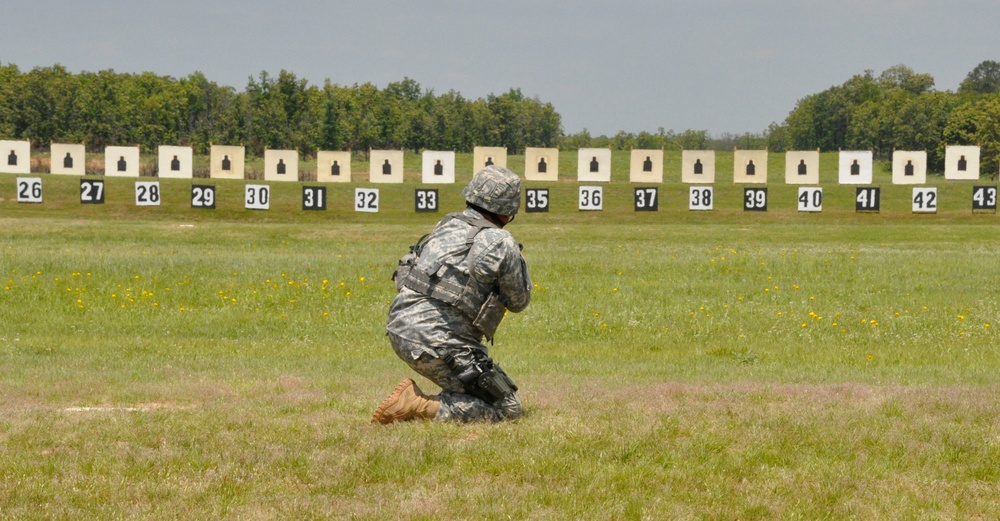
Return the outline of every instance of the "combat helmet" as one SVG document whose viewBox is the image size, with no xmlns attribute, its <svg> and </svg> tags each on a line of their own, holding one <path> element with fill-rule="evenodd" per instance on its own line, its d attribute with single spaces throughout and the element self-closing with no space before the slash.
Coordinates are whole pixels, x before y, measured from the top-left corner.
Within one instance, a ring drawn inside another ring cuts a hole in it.
<svg viewBox="0 0 1000 521">
<path fill-rule="evenodd" d="M 471 181 L 463 190 L 462 194 L 467 202 L 499 215 L 514 217 L 518 211 L 521 200 L 521 181 L 517 174 L 505 168 L 494 165 L 490 165 L 476 173 Z"/>
</svg>

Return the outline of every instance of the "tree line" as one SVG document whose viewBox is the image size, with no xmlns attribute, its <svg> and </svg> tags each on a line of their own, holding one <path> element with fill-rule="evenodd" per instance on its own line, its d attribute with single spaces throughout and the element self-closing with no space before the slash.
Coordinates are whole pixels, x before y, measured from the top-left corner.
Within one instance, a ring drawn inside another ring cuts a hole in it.
<svg viewBox="0 0 1000 521">
<path fill-rule="evenodd" d="M 564 135 L 560 116 L 551 103 L 523 95 L 519 89 L 471 100 L 453 90 L 439 96 L 408 77 L 381 88 L 369 83 L 340 86 L 328 80 L 320 87 L 283 70 L 275 77 L 265 71 L 249 79 L 243 91 L 217 84 L 198 72 L 179 79 L 152 73 L 130 74 L 109 71 L 72 73 L 59 65 L 22 72 L 14 64 L 0 64 L 0 136 L 29 140 L 43 147 L 52 142 L 84 143 L 90 150 L 112 145 L 138 145 L 151 150 L 161 144 L 187 145 L 204 155 L 211 144 L 244 144 L 250 154 L 261 155 L 264 149 L 296 149 L 308 156 L 319 150 L 354 150 L 387 149 L 471 151 L 474 146 L 502 146 L 517 154 L 529 147 L 583 148 L 697 150 L 767 149 L 777 152 L 789 150 L 873 150 L 876 159 L 889 160 L 893 150 L 926 150 L 930 170 L 942 170 L 946 145 L 980 145 L 983 172 L 997 172 L 1000 155 L 1000 62 L 984 61 L 969 73 L 956 92 L 935 90 L 933 77 L 899 64 L 876 75 L 871 69 L 827 90 L 801 98 L 782 123 L 773 123 L 760 133 L 710 135 L 706 130 L 639 132 L 620 131 L 614 136 L 591 136 L 587 130 Z"/>
<path fill-rule="evenodd" d="M 934 77 L 929 74 L 918 73 L 903 64 L 891 67 L 877 76 L 870 70 L 854 76 L 842 84 L 800 99 L 781 125 L 773 124 L 763 135 L 770 150 L 872 150 L 876 159 L 889 160 L 894 150 L 927 150 L 929 169 L 943 171 L 946 145 L 977 145 L 981 147 L 981 171 L 996 176 L 1000 151 L 1000 62 L 983 61 L 969 73 L 955 92 L 934 90 Z"/>
<path fill-rule="evenodd" d="M 45 148 L 51 142 L 83 143 L 90 149 L 101 149 L 109 145 L 138 145 L 149 150 L 163 144 L 192 146 L 199 155 L 207 152 L 211 144 L 243 144 L 251 154 L 261 155 L 264 149 L 296 149 L 309 156 L 320 150 L 345 150 L 394 149 L 471 151 L 474 146 L 504 146 L 517 153 L 527 146 L 556 147 L 562 134 L 561 117 L 550 103 L 523 95 L 519 89 L 472 100 L 454 91 L 438 95 L 406 77 L 381 89 L 370 83 L 342 86 L 327 81 L 320 87 L 283 70 L 275 77 L 265 71 L 250 79 L 242 92 L 209 80 L 200 71 L 179 79 L 147 72 L 139 74 L 116 73 L 112 70 L 74 74 L 61 65 L 35 68 L 24 73 L 14 64 L 0 64 L 0 137 L 29 140 Z"/>
</svg>

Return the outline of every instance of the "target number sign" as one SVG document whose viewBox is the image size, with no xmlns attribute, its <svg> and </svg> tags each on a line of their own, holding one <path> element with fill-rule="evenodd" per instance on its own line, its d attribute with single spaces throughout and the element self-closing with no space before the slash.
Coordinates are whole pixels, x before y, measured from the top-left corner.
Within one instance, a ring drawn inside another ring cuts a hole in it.
<svg viewBox="0 0 1000 521">
<path fill-rule="evenodd" d="M 856 190 L 856 212 L 880 212 L 880 187 L 858 187 Z"/>
<path fill-rule="evenodd" d="M 191 196 L 191 208 L 215 209 L 216 193 L 215 186 L 209 185 L 192 185 Z"/>
<path fill-rule="evenodd" d="M 549 188 L 541 188 L 539 189 L 526 189 L 525 207 L 525 211 L 529 213 L 542 212 L 549 212 Z"/>
<path fill-rule="evenodd" d="M 578 209 L 582 211 L 598 211 L 603 210 L 603 187 L 599 186 L 581 186 L 579 189 L 579 204 Z"/>
<path fill-rule="evenodd" d="M 912 194 L 912 211 L 915 213 L 936 213 L 937 209 L 937 187 L 914 187 Z"/>
<path fill-rule="evenodd" d="M 82 204 L 104 204 L 105 199 L 104 188 L 104 180 L 81 180 L 80 185 L 80 200 Z"/>
<path fill-rule="evenodd" d="M 821 187 L 800 187 L 798 191 L 798 212 L 822 212 L 823 192 Z"/>
<path fill-rule="evenodd" d="M 42 182 L 41 178 L 34 177 L 32 178 L 17 178 L 16 189 L 18 203 L 42 203 Z"/>
<path fill-rule="evenodd" d="M 245 209 L 269 210 L 270 194 L 270 190 L 269 185 L 246 184 L 245 189 Z"/>
<path fill-rule="evenodd" d="M 325 211 L 327 207 L 327 187 L 321 186 L 302 186 L 302 211 Z"/>
<path fill-rule="evenodd" d="M 972 201 L 972 210 L 990 210 L 995 212 L 997 209 L 997 200 L 998 190 L 996 186 L 973 186 Z"/>
<path fill-rule="evenodd" d="M 767 188 L 744 188 L 744 211 L 756 211 L 767 212 Z"/>
<path fill-rule="evenodd" d="M 438 189 L 415 189 L 415 212 L 420 213 L 430 213 L 437 212 L 439 208 L 439 193 Z"/>
<path fill-rule="evenodd" d="M 655 187 L 647 187 L 645 188 L 635 188 L 634 195 L 634 209 L 636 212 L 641 211 L 658 211 L 658 189 Z"/>
<path fill-rule="evenodd" d="M 355 190 L 354 207 L 357 212 L 377 213 L 379 210 L 379 190 L 370 188 L 356 188 Z"/>
<path fill-rule="evenodd" d="M 708 186 L 691 186 L 689 189 L 689 210 L 694 211 L 700 211 L 713 210 L 714 200 L 714 187 Z"/>
<path fill-rule="evenodd" d="M 137 181 L 135 184 L 135 202 L 136 206 L 159 206 L 161 198 L 160 193 L 160 185 L 158 181 Z"/>
</svg>

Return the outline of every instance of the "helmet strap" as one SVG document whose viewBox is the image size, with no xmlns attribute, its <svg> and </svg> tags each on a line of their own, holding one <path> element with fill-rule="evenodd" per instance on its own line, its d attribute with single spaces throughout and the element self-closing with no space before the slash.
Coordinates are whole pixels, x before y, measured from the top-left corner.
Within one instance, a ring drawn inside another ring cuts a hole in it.
<svg viewBox="0 0 1000 521">
<path fill-rule="evenodd" d="M 483 217 L 498 227 L 502 229 L 506 223 L 500 218 L 498 214 L 489 211 L 479 206 L 472 203 L 467 203 L 467 207 L 475 210 L 484 216 Z M 512 218 L 507 221 L 508 222 L 512 221 Z"/>
</svg>

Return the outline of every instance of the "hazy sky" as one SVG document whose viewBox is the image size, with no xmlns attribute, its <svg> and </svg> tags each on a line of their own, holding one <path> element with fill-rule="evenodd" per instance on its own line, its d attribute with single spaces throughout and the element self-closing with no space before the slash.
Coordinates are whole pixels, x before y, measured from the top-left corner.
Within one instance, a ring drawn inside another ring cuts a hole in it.
<svg viewBox="0 0 1000 521">
<path fill-rule="evenodd" d="M 855 74 L 903 64 L 934 77 L 938 90 L 955 90 L 967 73 L 983 60 L 1000 60 L 1000 0 L 847 0 L 836 2 L 799 0 L 567 1 L 377 0 L 350 2 L 330 0 L 221 2 L 216 0 L 4 1 L 0 21 L 0 62 L 16 64 L 23 70 L 60 63 L 72 71 L 154 72 L 179 78 L 200 70 L 211 80 L 243 90 L 249 78 L 266 70 L 275 76 L 282 68 L 319 86 L 327 79 L 341 85 L 370 82 L 379 86 L 408 77 L 438 94 L 454 90 L 471 99 L 515 88 L 556 106 L 567 134 L 587 129 L 594 135 L 642 131 L 700 129 L 714 134 L 756 132 L 784 119 L 800 98 L 843 82 Z"/>
</svg>

